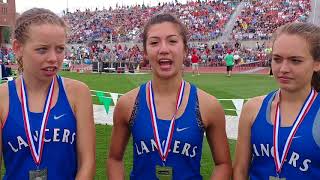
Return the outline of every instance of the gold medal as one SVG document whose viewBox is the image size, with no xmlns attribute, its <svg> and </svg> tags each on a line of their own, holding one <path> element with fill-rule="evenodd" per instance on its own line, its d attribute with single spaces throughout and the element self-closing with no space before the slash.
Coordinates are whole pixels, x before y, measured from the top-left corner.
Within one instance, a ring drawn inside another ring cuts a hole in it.
<svg viewBox="0 0 320 180">
<path fill-rule="evenodd" d="M 173 172 L 173 171 L 172 167 L 165 166 L 161 166 L 157 165 L 156 168 L 156 176 L 158 180 L 172 180 Z"/>
</svg>

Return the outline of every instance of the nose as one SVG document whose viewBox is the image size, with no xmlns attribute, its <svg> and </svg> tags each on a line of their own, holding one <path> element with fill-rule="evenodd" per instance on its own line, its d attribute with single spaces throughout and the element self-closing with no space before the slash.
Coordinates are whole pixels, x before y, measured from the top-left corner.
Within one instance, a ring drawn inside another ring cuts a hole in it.
<svg viewBox="0 0 320 180">
<path fill-rule="evenodd" d="M 162 54 L 166 54 L 170 51 L 169 50 L 167 42 L 163 41 L 162 41 L 160 45 L 159 53 Z"/>
<path fill-rule="evenodd" d="M 54 50 L 50 50 L 48 54 L 48 56 L 47 60 L 52 63 L 54 63 L 58 61 L 58 53 Z"/>
<path fill-rule="evenodd" d="M 280 72 L 285 73 L 289 71 L 290 69 L 289 64 L 287 60 L 283 60 L 280 66 Z"/>
</svg>

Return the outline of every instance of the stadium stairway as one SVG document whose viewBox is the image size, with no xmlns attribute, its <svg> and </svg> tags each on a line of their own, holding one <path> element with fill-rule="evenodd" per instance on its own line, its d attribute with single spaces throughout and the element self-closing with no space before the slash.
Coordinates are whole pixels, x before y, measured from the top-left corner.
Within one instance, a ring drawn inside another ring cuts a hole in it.
<svg viewBox="0 0 320 180">
<path fill-rule="evenodd" d="M 312 23 L 316 25 L 320 26 L 320 10 L 319 12 L 320 4 L 320 0 L 312 0 L 310 1 L 311 7 L 311 12 L 308 19 L 308 22 Z"/>
<path fill-rule="evenodd" d="M 230 41 L 231 39 L 231 35 L 233 28 L 235 25 L 237 18 L 241 13 L 241 12 L 245 7 L 247 2 L 240 2 L 236 8 L 236 9 L 230 18 L 230 19 L 226 25 L 225 26 L 224 30 L 222 32 L 222 36 L 220 36 L 217 40 L 217 42 L 221 42 L 219 43 Z"/>
<path fill-rule="evenodd" d="M 110 106 L 109 113 L 107 114 L 103 105 L 93 105 L 94 111 L 94 120 L 95 124 L 108 125 L 113 125 L 113 116 L 114 106 Z M 226 118 L 226 130 L 228 139 L 237 139 L 238 129 L 238 123 L 239 117 L 237 116 L 231 116 L 227 115 Z"/>
</svg>

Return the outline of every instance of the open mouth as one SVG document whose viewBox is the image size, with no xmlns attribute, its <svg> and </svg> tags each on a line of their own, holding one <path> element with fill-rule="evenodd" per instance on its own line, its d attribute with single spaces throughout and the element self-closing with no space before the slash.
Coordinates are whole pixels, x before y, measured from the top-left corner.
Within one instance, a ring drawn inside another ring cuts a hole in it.
<svg viewBox="0 0 320 180">
<path fill-rule="evenodd" d="M 167 66 L 172 65 L 173 62 L 170 60 L 160 60 L 159 62 L 160 66 Z"/>
<path fill-rule="evenodd" d="M 170 71 L 172 68 L 173 61 L 171 60 L 165 59 L 163 59 L 159 61 L 159 65 L 161 66 L 159 66 L 162 71 Z"/>
<path fill-rule="evenodd" d="M 172 63 L 172 61 L 171 60 L 163 59 L 165 60 L 160 60 L 159 63 L 161 65 L 171 65 Z"/>
<path fill-rule="evenodd" d="M 56 73 L 58 68 L 54 66 L 52 67 L 47 67 L 40 70 L 44 71 L 45 74 L 49 76 L 50 76 Z"/>
<path fill-rule="evenodd" d="M 51 72 L 53 72 L 58 68 L 54 67 L 46 67 L 48 68 L 44 68 L 43 70 Z"/>
</svg>

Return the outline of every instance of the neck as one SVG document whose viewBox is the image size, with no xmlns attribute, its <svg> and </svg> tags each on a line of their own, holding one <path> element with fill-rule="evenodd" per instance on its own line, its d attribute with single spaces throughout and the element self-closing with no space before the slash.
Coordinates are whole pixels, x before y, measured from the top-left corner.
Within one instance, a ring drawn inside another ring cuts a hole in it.
<svg viewBox="0 0 320 180">
<path fill-rule="evenodd" d="M 176 95 L 182 81 L 183 80 L 182 77 L 178 76 L 180 77 L 169 79 L 171 80 L 165 79 L 161 79 L 153 77 L 152 80 L 152 84 L 153 92 L 158 94 L 159 95 L 165 94 L 166 95 Z"/>
<path fill-rule="evenodd" d="M 304 102 L 308 96 L 311 90 L 311 86 L 294 92 L 288 91 L 281 89 L 281 101 L 283 101 L 293 103 L 297 103 Z"/>
<path fill-rule="evenodd" d="M 39 79 L 32 78 L 32 77 L 25 74 L 23 74 L 23 76 L 24 84 L 26 88 L 29 93 L 31 92 L 35 92 L 39 93 L 43 92 L 47 92 L 50 87 L 49 87 L 52 80 L 53 79 L 44 80 L 40 81 Z"/>
</svg>

